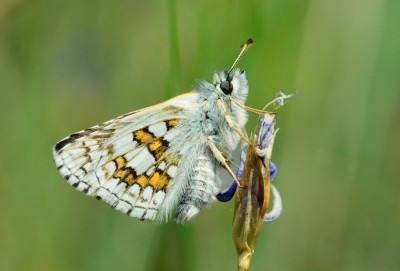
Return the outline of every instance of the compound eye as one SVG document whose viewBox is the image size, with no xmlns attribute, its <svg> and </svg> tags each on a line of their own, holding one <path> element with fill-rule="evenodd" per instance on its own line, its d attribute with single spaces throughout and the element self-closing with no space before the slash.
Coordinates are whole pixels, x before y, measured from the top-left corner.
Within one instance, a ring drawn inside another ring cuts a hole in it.
<svg viewBox="0 0 400 271">
<path fill-rule="evenodd" d="M 233 90 L 233 86 L 231 82 L 226 80 L 226 81 L 221 82 L 220 87 L 222 91 L 226 94 L 231 94 Z"/>
</svg>

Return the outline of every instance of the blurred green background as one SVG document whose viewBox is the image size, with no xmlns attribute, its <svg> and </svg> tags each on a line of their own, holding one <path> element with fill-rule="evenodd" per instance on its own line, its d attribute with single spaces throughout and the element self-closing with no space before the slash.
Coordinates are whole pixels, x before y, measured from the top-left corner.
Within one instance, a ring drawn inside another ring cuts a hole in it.
<svg viewBox="0 0 400 271">
<path fill-rule="evenodd" d="M 154 104 L 195 87 L 197 78 L 211 80 L 212 72 L 229 67 L 246 39 L 252 37 L 255 43 L 239 65 L 247 74 L 250 85 L 248 105 L 260 108 L 274 97 L 277 90 L 300 93 L 293 100 L 278 111 L 278 135 L 275 141 L 274 160 L 280 169 L 275 182 L 283 197 L 284 213 L 278 221 L 265 225 L 256 246 L 251 270 L 400 270 L 400 167 L 399 163 L 400 139 L 400 0 L 299 1 L 279 0 L 179 2 L 82 0 L 61 1 L 39 0 L 1 0 L 0 5 L 0 108 L 1 123 L 0 144 L 0 270 L 236 270 L 236 254 L 231 238 L 232 204 L 215 203 L 189 225 L 160 224 L 135 220 L 111 209 L 105 204 L 83 195 L 68 185 L 58 173 L 52 159 L 51 146 L 69 134 L 133 110 Z M 247 127 L 250 132 L 257 121 L 253 115 Z"/>
</svg>

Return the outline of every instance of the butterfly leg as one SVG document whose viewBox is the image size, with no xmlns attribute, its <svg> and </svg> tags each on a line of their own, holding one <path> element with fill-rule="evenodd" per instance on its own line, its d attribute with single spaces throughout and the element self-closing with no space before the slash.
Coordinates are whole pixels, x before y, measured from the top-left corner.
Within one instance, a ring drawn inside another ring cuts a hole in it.
<svg viewBox="0 0 400 271">
<path fill-rule="evenodd" d="M 217 147 L 214 143 L 212 137 L 209 137 L 208 144 L 214 156 L 224 167 L 227 171 L 229 173 L 240 188 L 243 188 L 236 176 L 231 169 L 222 153 L 219 151 Z"/>
<path fill-rule="evenodd" d="M 233 130 L 240 136 L 243 141 L 249 144 L 250 143 L 248 139 L 243 133 L 243 132 L 238 129 L 235 125 L 229 113 L 221 100 L 217 100 L 219 101 L 217 102 L 220 109 L 224 114 L 226 120 L 228 124 L 231 128 Z"/>
<path fill-rule="evenodd" d="M 250 107 L 249 107 L 245 105 L 240 101 L 236 99 L 231 99 L 232 103 L 233 102 L 248 112 L 254 113 L 261 116 L 267 114 L 276 114 L 275 112 L 265 111 L 266 110 L 261 110 Z M 274 99 L 273 101 L 267 104 L 264 108 L 264 109 L 271 105 L 272 103 L 276 102 L 277 99 Z"/>
</svg>

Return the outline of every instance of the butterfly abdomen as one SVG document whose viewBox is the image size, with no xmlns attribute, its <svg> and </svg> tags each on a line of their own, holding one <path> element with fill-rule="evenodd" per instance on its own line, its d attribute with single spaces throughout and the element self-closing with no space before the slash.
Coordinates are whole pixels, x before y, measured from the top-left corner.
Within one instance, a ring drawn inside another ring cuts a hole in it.
<svg viewBox="0 0 400 271">
<path fill-rule="evenodd" d="M 211 202 L 219 191 L 216 182 L 215 162 L 208 150 L 204 150 L 205 153 L 201 154 L 194 165 L 193 170 L 189 178 L 189 184 L 180 199 L 176 213 L 176 220 L 181 223 L 188 221 L 195 217 L 200 210 Z"/>
</svg>

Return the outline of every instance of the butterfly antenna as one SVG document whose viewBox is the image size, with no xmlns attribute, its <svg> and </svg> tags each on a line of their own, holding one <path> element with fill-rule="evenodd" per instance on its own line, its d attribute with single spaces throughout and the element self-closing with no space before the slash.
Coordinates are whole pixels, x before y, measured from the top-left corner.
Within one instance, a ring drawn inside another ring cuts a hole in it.
<svg viewBox="0 0 400 271">
<path fill-rule="evenodd" d="M 228 76 L 229 78 L 230 74 L 240 60 L 241 58 L 244 54 L 249 48 L 253 43 L 253 41 L 250 37 L 243 46 L 242 44 L 241 50 L 239 54 L 231 67 L 228 72 Z"/>
</svg>

